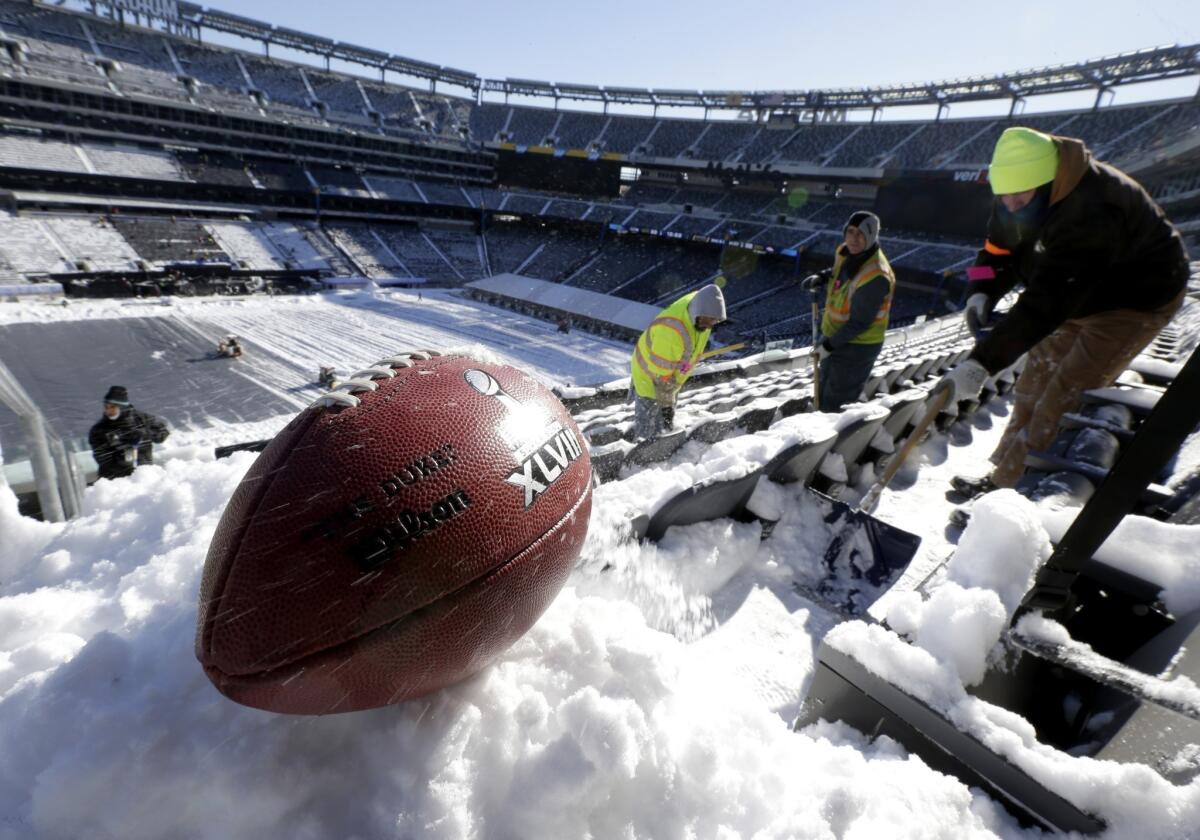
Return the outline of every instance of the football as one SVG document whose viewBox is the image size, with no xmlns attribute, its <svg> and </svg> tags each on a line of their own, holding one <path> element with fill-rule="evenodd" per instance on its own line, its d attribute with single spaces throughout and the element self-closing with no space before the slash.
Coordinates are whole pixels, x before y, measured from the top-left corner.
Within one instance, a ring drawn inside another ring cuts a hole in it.
<svg viewBox="0 0 1200 840">
<path fill-rule="evenodd" d="M 592 477 L 586 444 L 570 415 L 551 392 L 520 370 L 463 356 L 423 352 L 395 356 L 354 374 L 293 419 L 260 454 L 230 499 L 209 547 L 201 584 L 195 652 L 211 682 L 226 696 L 245 705 L 280 713 L 321 714 L 367 709 L 408 700 L 460 681 L 486 666 L 529 629 L 564 585 L 582 546 L 590 516 Z"/>
</svg>

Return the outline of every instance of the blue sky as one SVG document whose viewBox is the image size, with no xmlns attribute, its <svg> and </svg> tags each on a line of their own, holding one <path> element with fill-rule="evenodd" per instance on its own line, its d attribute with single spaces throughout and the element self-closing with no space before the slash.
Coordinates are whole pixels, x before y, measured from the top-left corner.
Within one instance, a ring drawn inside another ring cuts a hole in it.
<svg viewBox="0 0 1200 840">
<path fill-rule="evenodd" d="M 777 0 L 659 2 L 619 0 L 595 4 L 568 3 L 470 2 L 459 0 L 390 3 L 379 0 L 298 3 L 293 0 L 216 0 L 210 5 L 238 14 L 356 44 L 471 71 L 489 78 L 515 77 L 609 85 L 699 89 L 757 89 L 847 87 L 939 80 L 1057 64 L 1163 44 L 1200 42 L 1200 4 L 1194 0 L 1135 2 L 1060 0 L 1052 2 L 884 2 L 811 3 Z M 1192 80 L 1170 95 L 1189 95 L 1197 89 Z"/>
</svg>

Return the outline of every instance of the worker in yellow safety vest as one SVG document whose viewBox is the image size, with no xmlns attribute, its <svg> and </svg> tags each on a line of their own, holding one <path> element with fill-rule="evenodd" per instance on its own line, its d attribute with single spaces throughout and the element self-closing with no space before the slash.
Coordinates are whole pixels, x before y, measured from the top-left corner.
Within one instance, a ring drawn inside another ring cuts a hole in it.
<svg viewBox="0 0 1200 840">
<path fill-rule="evenodd" d="M 726 311 L 723 293 L 717 285 L 709 284 L 695 292 L 683 296 L 661 312 L 639 337 L 631 361 L 631 394 L 635 407 L 635 436 L 641 440 L 656 438 L 665 429 L 673 426 L 674 405 L 679 392 L 692 373 L 707 345 L 713 328 L 725 319 Z"/>
<path fill-rule="evenodd" d="M 882 347 L 886 332 L 896 283 L 894 274 L 879 244 L 880 220 L 873 212 L 859 211 L 852 214 L 843 229 L 844 243 L 836 249 L 833 268 L 807 278 L 800 285 L 813 292 L 828 281 L 824 313 L 820 327 L 822 337 L 813 352 L 819 363 L 819 381 L 818 408 L 825 413 L 839 411 L 847 403 L 857 401 Z"/>
</svg>

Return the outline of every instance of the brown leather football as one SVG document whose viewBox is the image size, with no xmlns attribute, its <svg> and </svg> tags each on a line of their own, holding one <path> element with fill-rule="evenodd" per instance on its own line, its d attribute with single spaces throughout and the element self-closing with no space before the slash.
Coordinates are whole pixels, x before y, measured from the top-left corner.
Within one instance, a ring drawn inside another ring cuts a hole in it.
<svg viewBox="0 0 1200 840">
<path fill-rule="evenodd" d="M 394 357 L 358 373 L 297 416 L 261 453 L 231 498 L 209 548 L 201 586 L 196 653 L 210 679 L 223 694 L 245 705 L 282 713 L 321 714 L 373 708 L 414 698 L 464 679 L 487 665 L 529 629 L 564 585 L 584 540 L 590 515 L 592 474 L 586 446 L 573 420 L 553 393 L 515 368 L 458 356 L 415 353 Z"/>
</svg>

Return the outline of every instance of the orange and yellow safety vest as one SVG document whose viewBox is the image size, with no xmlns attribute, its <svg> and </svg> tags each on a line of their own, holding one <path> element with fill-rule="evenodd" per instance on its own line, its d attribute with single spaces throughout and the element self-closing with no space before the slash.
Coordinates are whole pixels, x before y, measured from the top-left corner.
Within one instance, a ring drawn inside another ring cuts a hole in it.
<svg viewBox="0 0 1200 840">
<path fill-rule="evenodd" d="M 661 312 L 641 334 L 631 359 L 631 376 L 634 387 L 640 397 L 655 398 L 655 381 L 669 384 L 674 388 L 681 387 L 690 376 L 711 335 L 711 330 L 698 331 L 688 313 L 688 306 L 696 293 L 692 292 L 683 296 Z"/>
<path fill-rule="evenodd" d="M 850 318 L 853 294 L 859 288 L 881 276 L 886 277 L 889 288 L 872 324 L 848 343 L 854 344 L 878 344 L 883 342 L 888 325 L 890 311 L 896 283 L 895 276 L 882 250 L 878 249 L 874 255 L 864 263 L 853 278 L 845 278 L 840 275 L 848 254 L 843 247 L 836 252 L 832 276 L 829 284 L 821 330 L 825 338 L 834 335 Z"/>
</svg>

